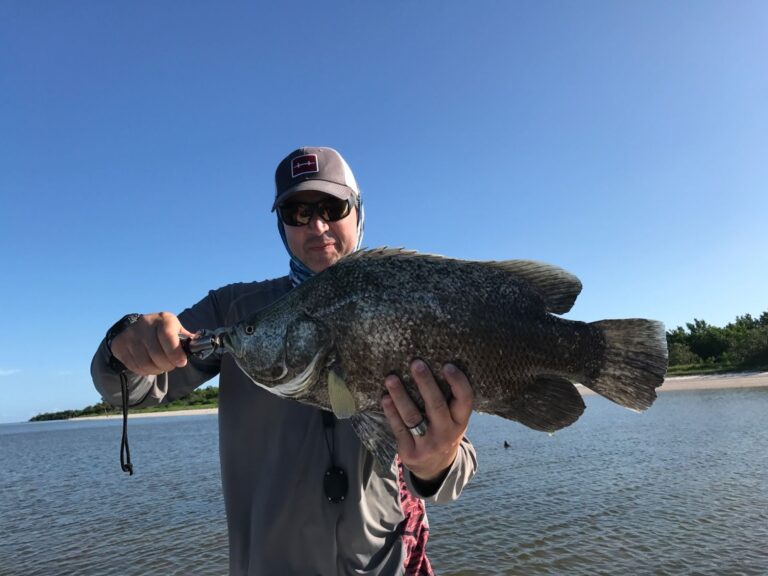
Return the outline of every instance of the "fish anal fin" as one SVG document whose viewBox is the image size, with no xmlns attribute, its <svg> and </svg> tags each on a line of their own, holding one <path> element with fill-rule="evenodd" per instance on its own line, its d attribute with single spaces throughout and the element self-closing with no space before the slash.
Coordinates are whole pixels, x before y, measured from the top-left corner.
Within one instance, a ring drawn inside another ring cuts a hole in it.
<svg viewBox="0 0 768 576">
<path fill-rule="evenodd" d="M 351 417 L 356 411 L 355 399 L 347 386 L 341 371 L 334 366 L 328 372 L 328 388 L 330 403 L 335 416 L 340 419 L 345 419 Z"/>
<path fill-rule="evenodd" d="M 537 377 L 523 390 L 522 394 L 514 399 L 510 404 L 493 412 L 503 417 L 515 420 L 528 427 L 538 431 L 553 432 L 573 424 L 581 415 L 586 407 L 580 394 L 572 382 L 559 376 L 551 375 L 542 375 Z"/>
<path fill-rule="evenodd" d="M 351 416 L 350 421 L 352 426 L 362 443 L 374 458 L 374 467 L 379 476 L 385 476 L 393 467 L 397 451 L 395 438 L 392 434 L 388 423 L 383 413 L 371 412 L 360 412 Z"/>
</svg>

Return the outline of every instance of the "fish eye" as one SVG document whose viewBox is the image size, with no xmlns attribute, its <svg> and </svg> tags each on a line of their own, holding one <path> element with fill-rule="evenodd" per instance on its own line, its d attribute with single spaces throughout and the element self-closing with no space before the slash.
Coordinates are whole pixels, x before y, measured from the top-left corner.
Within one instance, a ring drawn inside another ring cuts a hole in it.
<svg viewBox="0 0 768 576">
<path fill-rule="evenodd" d="M 252 335 L 254 332 L 254 326 L 248 325 L 245 327 L 245 331 L 246 335 Z"/>
</svg>

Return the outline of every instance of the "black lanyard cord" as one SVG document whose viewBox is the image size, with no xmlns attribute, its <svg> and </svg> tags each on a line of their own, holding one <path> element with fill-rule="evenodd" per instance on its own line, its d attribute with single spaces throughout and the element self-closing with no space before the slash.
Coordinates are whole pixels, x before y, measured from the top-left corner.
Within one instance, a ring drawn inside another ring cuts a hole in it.
<svg viewBox="0 0 768 576">
<path fill-rule="evenodd" d="M 128 391 L 127 378 L 124 370 L 120 372 L 121 387 L 122 405 L 123 424 L 120 457 L 120 462 L 122 471 L 127 472 L 131 475 L 133 474 L 133 466 L 131 462 L 127 433 L 128 411 Z"/>
<path fill-rule="evenodd" d="M 325 410 L 321 411 L 323 424 L 325 439 L 328 450 L 331 463 L 331 466 L 335 466 L 334 449 L 335 451 L 335 437 L 334 433 L 335 419 L 334 415 L 330 412 Z M 330 430 L 330 441 L 328 433 Z"/>
<path fill-rule="evenodd" d="M 336 465 L 335 460 L 335 437 L 334 432 L 335 420 L 335 416 L 330 412 L 322 410 L 322 418 L 326 445 L 329 451 L 330 463 L 330 467 L 325 471 L 323 485 L 325 495 L 330 502 L 337 503 L 344 501 L 348 491 L 348 481 L 344 469 Z"/>
</svg>

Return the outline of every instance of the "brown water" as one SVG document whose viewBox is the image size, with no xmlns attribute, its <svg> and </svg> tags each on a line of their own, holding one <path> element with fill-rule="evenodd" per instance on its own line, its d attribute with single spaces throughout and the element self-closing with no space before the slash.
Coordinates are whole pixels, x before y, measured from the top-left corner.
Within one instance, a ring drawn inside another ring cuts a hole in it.
<svg viewBox="0 0 768 576">
<path fill-rule="evenodd" d="M 639 416 L 593 396 L 587 399 L 588 411 L 575 425 L 551 437 L 494 417 L 474 415 L 470 430 L 481 468 L 457 503 L 428 507 L 432 533 L 428 553 L 439 574 L 745 574 L 768 574 L 768 390 L 754 389 L 664 393 L 650 411 Z M 120 429 L 116 421 L 37 423 L 0 426 L 0 575 L 217 575 L 226 573 L 226 534 L 217 458 L 216 415 L 131 420 L 131 446 L 137 472 L 132 478 L 122 474 L 117 461 Z"/>
</svg>

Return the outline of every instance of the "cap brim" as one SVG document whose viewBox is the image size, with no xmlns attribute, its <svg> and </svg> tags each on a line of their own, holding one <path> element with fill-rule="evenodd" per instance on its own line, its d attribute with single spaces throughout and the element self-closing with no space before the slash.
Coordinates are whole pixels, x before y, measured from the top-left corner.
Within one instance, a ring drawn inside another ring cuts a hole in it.
<svg viewBox="0 0 768 576">
<path fill-rule="evenodd" d="M 316 179 L 308 179 L 299 183 L 285 191 L 276 198 L 270 211 L 275 211 L 278 206 L 288 200 L 293 196 L 300 192 L 307 191 L 315 191 L 323 193 L 345 200 L 356 195 L 351 188 L 332 182 Z"/>
</svg>

